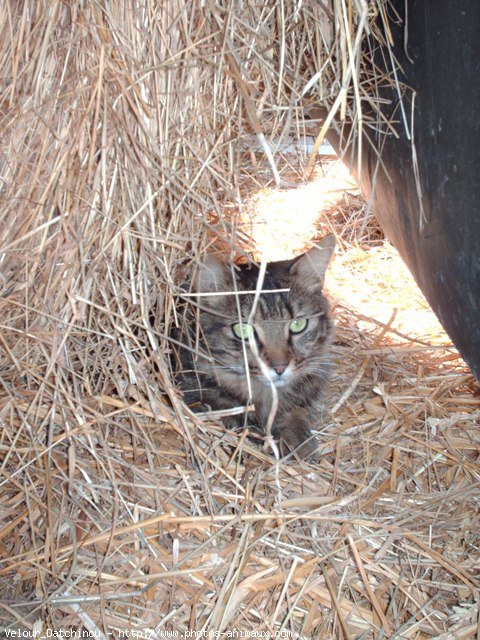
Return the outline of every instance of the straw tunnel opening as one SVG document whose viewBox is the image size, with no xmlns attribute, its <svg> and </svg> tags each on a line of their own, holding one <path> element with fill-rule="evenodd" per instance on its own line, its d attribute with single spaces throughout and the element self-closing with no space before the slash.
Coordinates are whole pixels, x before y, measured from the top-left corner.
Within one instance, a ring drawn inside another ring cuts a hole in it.
<svg viewBox="0 0 480 640">
<path fill-rule="evenodd" d="M 428 382 L 451 376 L 451 391 L 459 400 L 458 418 L 465 419 L 475 405 L 476 383 L 441 325 L 396 249 L 390 244 L 347 166 L 325 140 L 325 151 L 319 154 L 308 178 L 303 170 L 308 158 L 298 153 L 302 140 L 286 152 L 280 148 L 281 187 L 275 186 L 265 155 L 252 152 L 242 157 L 238 189 L 203 219 L 202 242 L 191 245 L 192 253 L 186 270 L 180 269 L 182 277 L 197 270 L 210 252 L 220 252 L 228 264 L 275 263 L 301 255 L 328 233 L 335 234 L 337 246 L 326 276 L 325 293 L 332 307 L 335 335 L 329 357 L 332 363 L 329 384 L 322 400 L 322 418 L 311 431 L 323 441 L 320 447 L 321 456 L 331 455 L 330 441 L 355 424 L 383 419 L 392 411 L 401 423 L 405 405 L 412 400 L 419 403 L 413 413 L 414 417 L 425 416 L 427 429 L 435 430 L 439 420 L 447 419 L 441 403 L 430 402 L 425 394 L 436 393 Z M 171 370 L 174 392 L 193 413 L 188 416 L 216 435 L 218 444 L 228 442 L 231 434 L 236 434 L 231 451 L 243 460 L 243 446 L 252 454 L 246 435 L 268 455 L 279 455 L 263 430 L 256 436 L 248 417 L 256 404 L 233 402 L 219 410 L 191 400 L 190 387 L 182 383 L 177 364 Z M 195 354 L 193 368 L 202 370 L 202 358 L 213 355 L 198 349 L 199 341 L 188 345 Z M 243 433 L 228 420 L 238 414 L 245 416 Z M 178 328 L 187 321 L 181 316 L 181 305 L 177 308 Z M 201 341 L 202 325 L 196 315 L 197 339 Z M 198 296 L 190 290 L 191 295 L 198 315 Z M 233 294 L 237 288 L 226 287 L 224 294 Z M 400 391 L 401 401 L 391 400 Z M 412 385 L 419 385 L 412 396 Z M 373 370 L 367 374 L 372 362 Z"/>
</svg>

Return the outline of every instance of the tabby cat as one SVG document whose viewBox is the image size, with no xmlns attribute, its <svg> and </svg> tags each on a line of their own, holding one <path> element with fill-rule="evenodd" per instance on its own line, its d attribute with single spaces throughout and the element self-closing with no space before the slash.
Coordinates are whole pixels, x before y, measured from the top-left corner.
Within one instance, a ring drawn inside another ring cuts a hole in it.
<svg viewBox="0 0 480 640">
<path fill-rule="evenodd" d="M 265 427 L 270 419 L 271 434 L 279 441 L 281 454 L 293 451 L 304 458 L 316 450 L 316 444 L 310 429 L 318 426 L 322 410 L 322 395 L 328 378 L 329 360 L 327 350 L 333 334 L 333 325 L 329 315 L 329 306 L 322 292 L 326 271 L 335 247 L 334 235 L 328 235 L 304 254 L 291 260 L 268 263 L 257 303 L 254 294 L 259 282 L 259 267 L 254 264 L 234 266 L 211 254 L 207 256 L 192 279 L 191 290 L 201 295 L 191 298 L 196 301 L 182 332 L 177 335 L 177 340 L 187 346 L 178 353 L 181 385 L 185 401 L 195 409 L 226 410 L 253 404 L 254 410 L 221 419 L 228 428 L 248 428 L 254 433 L 265 435 Z"/>
</svg>

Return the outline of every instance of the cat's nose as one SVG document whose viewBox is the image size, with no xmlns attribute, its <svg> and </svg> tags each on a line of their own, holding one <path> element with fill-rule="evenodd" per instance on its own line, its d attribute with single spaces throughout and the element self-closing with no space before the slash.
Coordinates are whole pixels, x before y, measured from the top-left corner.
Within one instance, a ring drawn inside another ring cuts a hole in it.
<svg viewBox="0 0 480 640">
<path fill-rule="evenodd" d="M 274 365 L 272 367 L 277 374 L 279 376 L 280 376 L 284 373 L 287 368 L 288 365 Z"/>
</svg>

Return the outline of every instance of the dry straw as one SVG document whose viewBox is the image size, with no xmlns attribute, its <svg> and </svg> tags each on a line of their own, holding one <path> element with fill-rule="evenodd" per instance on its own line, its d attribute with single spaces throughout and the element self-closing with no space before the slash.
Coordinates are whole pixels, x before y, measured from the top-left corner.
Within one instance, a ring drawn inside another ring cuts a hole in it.
<svg viewBox="0 0 480 640">
<path fill-rule="evenodd" d="M 384 121 L 376 97 L 379 84 L 395 85 L 395 75 L 380 75 L 371 59 L 361 54 L 360 42 L 381 47 L 390 60 L 389 22 L 398 18 L 384 0 L 186 2 L 143 0 L 4 0 L 0 8 L 0 165 L 0 421 L 0 628 L 38 633 L 82 628 L 102 639 L 128 629 L 180 637 L 185 631 L 291 633 L 290 637 L 466 638 L 478 635 L 478 403 L 469 390 L 471 379 L 450 349 L 433 350 L 374 323 L 361 333 L 354 315 L 339 310 L 338 372 L 332 388 L 333 413 L 323 428 L 320 464 L 308 466 L 293 461 L 276 466 L 271 456 L 245 439 L 192 415 L 176 391 L 168 368 L 169 330 L 178 320 L 176 284 L 185 264 L 198 259 L 213 240 L 236 241 L 234 212 L 246 188 L 284 179 L 284 171 L 307 166 L 307 158 L 286 158 L 267 141 L 312 131 L 320 142 L 334 114 L 352 140 L 379 127 L 396 136 L 395 124 Z M 324 126 L 310 117 L 318 105 L 331 110 Z M 250 154 L 253 135 L 264 154 Z"/>
</svg>

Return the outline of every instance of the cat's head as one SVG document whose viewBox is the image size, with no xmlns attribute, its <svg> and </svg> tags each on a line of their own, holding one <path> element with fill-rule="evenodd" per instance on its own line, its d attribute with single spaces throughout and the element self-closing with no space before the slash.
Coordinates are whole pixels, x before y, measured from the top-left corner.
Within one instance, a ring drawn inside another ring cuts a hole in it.
<svg viewBox="0 0 480 640">
<path fill-rule="evenodd" d="M 259 283 L 260 269 L 255 265 L 234 266 L 213 255 L 208 255 L 200 266 L 194 280 L 194 288 L 203 296 L 199 296 L 201 339 L 207 352 L 214 361 L 210 366 L 210 372 L 218 381 L 232 388 L 245 382 L 248 368 L 250 377 L 268 387 L 272 383 L 280 389 L 307 375 L 321 375 L 325 370 L 325 352 L 332 334 L 328 304 L 322 292 L 326 271 L 335 247 L 334 235 L 329 235 L 315 245 L 306 253 L 292 260 L 268 263 L 263 282 Z M 262 293 L 255 299 L 255 291 L 260 283 Z M 204 366 L 199 367 L 205 372 Z"/>
</svg>

